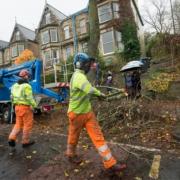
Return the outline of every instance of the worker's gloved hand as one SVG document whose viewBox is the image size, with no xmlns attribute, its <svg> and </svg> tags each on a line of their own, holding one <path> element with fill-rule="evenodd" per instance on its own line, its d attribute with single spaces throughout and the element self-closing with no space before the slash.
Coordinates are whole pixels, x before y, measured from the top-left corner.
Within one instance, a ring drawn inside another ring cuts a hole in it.
<svg viewBox="0 0 180 180">
<path fill-rule="evenodd" d="M 107 98 L 105 94 L 103 93 L 102 92 L 100 96 L 98 96 L 99 101 L 100 100 L 105 100 Z"/>
</svg>

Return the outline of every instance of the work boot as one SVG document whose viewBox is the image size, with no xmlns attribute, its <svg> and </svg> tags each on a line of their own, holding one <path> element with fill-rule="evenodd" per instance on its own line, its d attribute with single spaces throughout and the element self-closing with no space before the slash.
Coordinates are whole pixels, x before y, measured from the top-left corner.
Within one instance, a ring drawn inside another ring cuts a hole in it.
<svg viewBox="0 0 180 180">
<path fill-rule="evenodd" d="M 25 148 L 26 148 L 36 143 L 34 142 L 36 141 L 29 141 L 31 142 L 22 144 L 22 147 Z"/>
<path fill-rule="evenodd" d="M 8 143 L 10 148 L 9 153 L 10 156 L 14 155 L 15 151 L 16 153 L 16 147 L 15 149 L 16 144 L 15 140 L 9 140 Z"/>
<path fill-rule="evenodd" d="M 15 140 L 9 140 L 8 143 L 10 147 L 15 147 L 16 145 L 16 144 Z"/>
<path fill-rule="evenodd" d="M 82 160 L 79 156 L 75 155 L 76 156 L 68 156 L 70 157 L 66 156 L 69 162 L 74 164 L 78 164 L 76 165 L 81 164 Z"/>
<path fill-rule="evenodd" d="M 107 172 L 111 174 L 116 174 L 117 175 L 123 172 L 127 167 L 127 165 L 125 164 L 116 164 L 111 167 L 112 168 L 107 169 Z"/>
</svg>

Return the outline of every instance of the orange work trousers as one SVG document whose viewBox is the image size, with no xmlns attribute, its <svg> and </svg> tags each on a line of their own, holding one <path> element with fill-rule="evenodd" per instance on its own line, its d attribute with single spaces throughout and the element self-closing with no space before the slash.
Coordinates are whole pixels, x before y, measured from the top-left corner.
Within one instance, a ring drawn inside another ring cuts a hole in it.
<svg viewBox="0 0 180 180">
<path fill-rule="evenodd" d="M 84 128 L 86 128 L 87 132 L 91 139 L 93 143 L 97 149 L 103 160 L 104 167 L 107 169 L 111 167 L 116 164 L 116 160 L 115 159 L 112 155 L 110 150 L 105 140 L 100 127 L 97 121 L 94 113 L 92 112 L 81 114 L 76 114 L 73 112 L 69 112 L 68 114 L 69 120 L 69 124 L 68 141 L 66 155 L 72 157 L 75 155 L 76 155 L 76 146 L 77 146 L 81 130 Z"/>
<path fill-rule="evenodd" d="M 18 134 L 19 134 L 21 130 L 21 128 L 23 132 L 22 139 L 22 144 L 24 144 L 29 143 L 30 139 L 30 135 L 32 130 L 33 124 L 33 112 L 30 106 L 22 105 L 16 105 L 15 108 L 16 119 L 16 123 L 13 128 L 12 131 L 9 136 L 9 140 L 16 140 Z"/>
</svg>

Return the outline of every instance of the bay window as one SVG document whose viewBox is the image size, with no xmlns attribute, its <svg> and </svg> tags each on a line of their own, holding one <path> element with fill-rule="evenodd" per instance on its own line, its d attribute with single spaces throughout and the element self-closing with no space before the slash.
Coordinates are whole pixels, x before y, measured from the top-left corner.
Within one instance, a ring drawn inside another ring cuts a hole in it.
<svg viewBox="0 0 180 180">
<path fill-rule="evenodd" d="M 44 31 L 42 34 L 42 44 L 46 44 L 49 43 L 50 39 L 49 36 L 49 31 Z"/>
<path fill-rule="evenodd" d="M 117 2 L 112 2 L 114 3 L 110 3 L 100 6 L 98 9 L 98 11 L 99 23 L 103 23 L 113 19 L 114 18 L 119 18 L 119 3 Z"/>
<path fill-rule="evenodd" d="M 57 34 L 57 29 L 50 29 L 51 42 L 57 42 L 58 41 Z"/>
<path fill-rule="evenodd" d="M 18 55 L 20 55 L 23 50 L 24 52 L 24 45 L 18 45 Z"/>
<path fill-rule="evenodd" d="M 99 7 L 98 10 L 99 22 L 102 23 L 108 21 L 112 19 L 112 15 L 111 4 L 106 4 L 104 5 Z"/>
<path fill-rule="evenodd" d="M 17 45 L 14 45 L 13 47 L 12 45 L 11 52 L 12 57 L 16 57 L 18 55 L 17 52 Z"/>
<path fill-rule="evenodd" d="M 51 58 L 53 62 L 53 64 L 59 63 L 60 59 L 59 58 L 59 51 L 56 49 L 52 49 L 51 54 Z"/>
<path fill-rule="evenodd" d="M 113 6 L 113 12 L 114 18 L 119 18 L 119 3 L 115 3 L 114 1 Z"/>
<path fill-rule="evenodd" d="M 121 32 L 115 31 L 116 39 L 117 47 L 120 52 L 122 52 L 124 50 L 124 46 L 122 42 L 122 36 Z"/>
<path fill-rule="evenodd" d="M 113 31 L 109 31 L 109 32 L 102 33 L 101 36 L 101 40 L 102 46 L 103 54 L 107 54 L 115 52 L 114 51 L 114 44 Z"/>
</svg>

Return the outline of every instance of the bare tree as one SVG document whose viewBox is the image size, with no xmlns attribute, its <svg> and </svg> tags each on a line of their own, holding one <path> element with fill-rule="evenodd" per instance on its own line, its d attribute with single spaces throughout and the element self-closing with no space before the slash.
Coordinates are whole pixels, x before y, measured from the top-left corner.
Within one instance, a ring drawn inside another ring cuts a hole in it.
<svg viewBox="0 0 180 180">
<path fill-rule="evenodd" d="M 179 34 L 180 34 L 180 1 L 179 0 L 175 0 L 173 4 L 173 9 L 174 15 L 175 25 L 176 33 Z"/>
<path fill-rule="evenodd" d="M 163 33 L 170 32 L 171 28 L 170 15 L 169 10 L 168 12 L 167 0 L 150 0 L 150 5 L 149 7 L 145 7 L 145 14 L 144 21 L 157 33 Z"/>
</svg>

